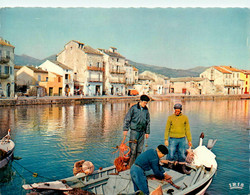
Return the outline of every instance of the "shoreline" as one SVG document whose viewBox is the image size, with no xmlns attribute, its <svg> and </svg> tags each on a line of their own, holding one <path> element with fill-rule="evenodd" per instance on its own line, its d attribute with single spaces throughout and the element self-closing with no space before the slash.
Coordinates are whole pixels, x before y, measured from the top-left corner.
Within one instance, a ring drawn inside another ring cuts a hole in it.
<svg viewBox="0 0 250 195">
<path fill-rule="evenodd" d="M 0 99 L 0 107 L 11 106 L 33 105 L 37 105 L 60 104 L 80 104 L 98 102 L 100 101 L 105 102 L 129 101 L 138 101 L 140 96 L 86 96 L 71 96 L 67 97 L 57 96 L 47 96 L 43 97 L 24 97 L 12 98 Z M 249 100 L 250 98 L 250 94 L 232 95 L 192 95 L 174 94 L 171 94 L 167 95 L 154 95 L 150 96 L 152 102 L 153 101 L 169 101 L 173 99 L 183 101 L 198 101 L 219 100 L 239 100 L 244 99 Z"/>
</svg>

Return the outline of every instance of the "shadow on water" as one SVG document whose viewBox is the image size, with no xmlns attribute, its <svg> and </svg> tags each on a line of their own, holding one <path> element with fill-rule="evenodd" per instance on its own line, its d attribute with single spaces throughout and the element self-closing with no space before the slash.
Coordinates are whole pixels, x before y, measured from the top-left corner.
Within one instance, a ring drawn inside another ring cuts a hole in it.
<svg viewBox="0 0 250 195">
<path fill-rule="evenodd" d="M 12 168 L 12 165 L 10 164 L 0 169 L 0 185 L 4 183 L 8 183 L 12 181 L 15 174 L 15 173 Z"/>
</svg>

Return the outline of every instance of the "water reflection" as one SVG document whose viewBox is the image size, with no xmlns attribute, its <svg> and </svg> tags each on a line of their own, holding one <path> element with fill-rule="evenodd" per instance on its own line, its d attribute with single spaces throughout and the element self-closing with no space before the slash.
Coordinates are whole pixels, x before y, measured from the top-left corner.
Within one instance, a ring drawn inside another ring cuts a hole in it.
<svg viewBox="0 0 250 195">
<path fill-rule="evenodd" d="M 98 102 L 93 104 L 73 105 L 50 105 L 9 107 L 0 109 L 0 132 L 2 136 L 6 134 L 8 128 L 12 128 L 12 136 L 16 144 L 15 155 L 23 158 L 18 162 L 28 169 L 52 179 L 59 179 L 72 175 L 72 169 L 74 162 L 83 159 L 87 159 L 95 163 L 96 168 L 108 166 L 112 164 L 115 157 L 113 147 L 119 144 L 122 138 L 122 129 L 124 117 L 128 110 L 135 102 L 120 102 L 112 103 L 108 102 L 102 103 Z M 245 176 L 249 166 L 248 157 L 248 149 L 249 140 L 248 129 L 250 125 L 249 120 L 249 100 L 197 101 L 182 102 L 178 99 L 169 101 L 155 101 L 148 104 L 151 117 L 151 133 L 148 142 L 149 148 L 155 147 L 165 141 L 163 137 L 166 122 L 169 115 L 173 113 L 173 107 L 176 102 L 180 102 L 183 104 L 183 111 L 189 118 L 194 145 L 198 145 L 199 137 L 202 130 L 205 134 L 205 142 L 210 138 L 214 138 L 218 139 L 214 152 L 216 153 L 219 166 L 219 170 L 215 179 L 208 191 L 212 194 L 222 194 L 229 191 L 228 186 L 230 182 L 239 181 L 248 184 L 249 178 Z M 11 191 L 15 190 L 20 194 L 26 194 L 20 187 L 23 180 L 17 177 L 12 178 L 13 179 L 1 186 L 1 192 Z M 28 183 L 32 182 L 47 181 L 43 178 L 34 178 L 24 170 L 16 167 Z M 248 190 L 242 191 L 247 194 Z"/>
</svg>

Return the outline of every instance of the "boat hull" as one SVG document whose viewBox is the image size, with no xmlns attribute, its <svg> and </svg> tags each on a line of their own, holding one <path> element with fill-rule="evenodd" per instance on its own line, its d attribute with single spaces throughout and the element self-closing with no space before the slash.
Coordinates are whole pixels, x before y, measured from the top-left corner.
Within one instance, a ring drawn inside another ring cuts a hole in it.
<svg viewBox="0 0 250 195">
<path fill-rule="evenodd" d="M 7 141 L 9 142 L 1 142 L 0 147 L 0 149 L 5 151 L 7 152 L 5 156 L 0 160 L 0 169 L 3 168 L 8 165 L 8 163 L 12 161 L 14 156 L 14 151 L 15 145 L 13 141 L 11 140 Z"/>
</svg>

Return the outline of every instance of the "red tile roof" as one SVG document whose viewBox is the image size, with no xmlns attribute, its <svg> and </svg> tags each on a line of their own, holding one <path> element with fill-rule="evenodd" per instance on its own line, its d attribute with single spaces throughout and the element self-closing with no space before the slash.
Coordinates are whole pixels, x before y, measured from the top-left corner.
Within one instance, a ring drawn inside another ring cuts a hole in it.
<svg viewBox="0 0 250 195">
<path fill-rule="evenodd" d="M 215 69 L 225 74 L 232 74 L 232 72 L 226 70 L 221 67 L 217 66 L 213 66 Z"/>
<path fill-rule="evenodd" d="M 235 72 L 240 72 L 240 70 L 232 67 L 233 66 L 220 66 L 230 71 Z"/>
<path fill-rule="evenodd" d="M 8 46 L 11 47 L 16 48 L 8 42 L 1 39 L 0 40 L 0 45 Z"/>
</svg>

